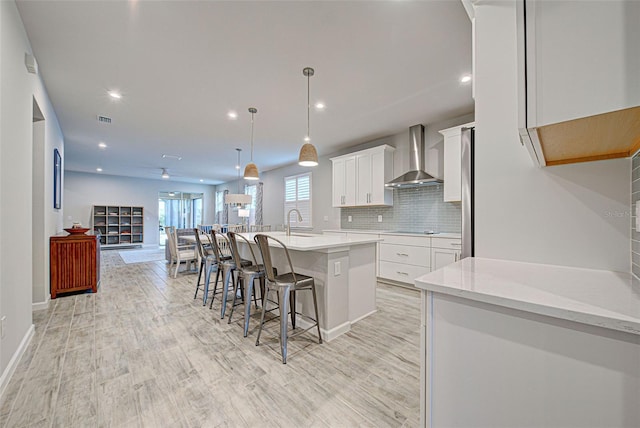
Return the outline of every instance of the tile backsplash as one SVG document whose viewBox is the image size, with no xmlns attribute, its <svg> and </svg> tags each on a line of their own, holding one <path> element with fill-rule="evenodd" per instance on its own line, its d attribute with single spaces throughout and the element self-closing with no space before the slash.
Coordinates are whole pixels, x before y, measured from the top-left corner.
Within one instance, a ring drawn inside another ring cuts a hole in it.
<svg viewBox="0 0 640 428">
<path fill-rule="evenodd" d="M 634 156 L 632 160 L 631 189 L 632 194 L 631 197 L 631 250 L 632 272 L 636 277 L 640 278 L 640 230 L 636 230 L 636 217 L 635 213 L 636 205 L 640 199 L 640 153 Z"/>
<path fill-rule="evenodd" d="M 394 205 L 390 207 L 361 207 L 341 208 L 341 228 L 345 229 L 388 230 L 397 230 L 419 232 L 430 230 L 441 232 L 448 232 L 461 233 L 461 204 L 457 202 L 443 202 L 443 185 L 420 187 L 394 190 Z M 382 222 L 377 221 L 381 214 Z M 350 215 L 353 221 L 347 221 Z"/>
</svg>

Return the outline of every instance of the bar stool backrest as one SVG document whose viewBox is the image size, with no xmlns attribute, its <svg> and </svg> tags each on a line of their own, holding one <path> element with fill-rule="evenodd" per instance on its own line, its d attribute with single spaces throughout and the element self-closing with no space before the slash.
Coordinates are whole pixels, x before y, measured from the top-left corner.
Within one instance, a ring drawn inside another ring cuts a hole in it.
<svg viewBox="0 0 640 428">
<path fill-rule="evenodd" d="M 227 236 L 231 251 L 232 256 L 236 266 L 241 266 L 242 259 L 240 256 L 239 250 L 237 242 L 237 238 L 240 238 L 246 241 L 248 247 L 251 253 L 254 265 L 257 265 L 257 261 L 253 250 L 248 240 L 244 236 L 237 234 L 233 232 L 227 232 Z"/>
<path fill-rule="evenodd" d="M 207 254 L 201 241 L 200 237 L 201 229 L 197 228 L 193 228 L 196 241 L 196 245 L 199 255 L 201 259 L 205 259 Z"/>
<path fill-rule="evenodd" d="M 218 239 L 226 239 L 223 234 L 220 233 L 213 229 L 210 232 L 211 237 L 210 240 L 212 245 L 214 256 L 217 262 L 221 263 L 224 256 Z"/>
<path fill-rule="evenodd" d="M 287 247 L 279 240 L 271 236 L 263 234 L 255 234 L 254 239 L 260 251 L 265 269 L 267 278 L 270 282 L 275 282 L 275 278 L 269 243 L 270 240 L 276 242 L 281 246 L 285 253 L 294 282 L 298 282 L 297 281 L 292 262 Z"/>
</svg>

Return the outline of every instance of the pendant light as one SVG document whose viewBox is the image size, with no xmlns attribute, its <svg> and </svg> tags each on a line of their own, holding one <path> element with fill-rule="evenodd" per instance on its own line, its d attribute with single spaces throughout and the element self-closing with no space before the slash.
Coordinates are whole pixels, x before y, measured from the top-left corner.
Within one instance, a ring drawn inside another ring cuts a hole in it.
<svg viewBox="0 0 640 428">
<path fill-rule="evenodd" d="M 303 68 L 303 75 L 307 77 L 307 133 L 305 139 L 304 138 L 305 143 L 302 147 L 299 154 L 299 165 L 304 166 L 318 166 L 318 155 L 315 146 L 310 141 L 310 77 L 314 75 L 314 69 L 309 67 Z"/>
<path fill-rule="evenodd" d="M 247 164 L 244 171 L 244 179 L 249 180 L 259 180 L 259 175 L 257 166 L 253 162 L 253 150 L 254 120 L 254 116 L 257 112 L 257 108 L 252 107 L 247 110 L 251 113 L 251 155 L 250 163 Z"/>
<path fill-rule="evenodd" d="M 240 153 L 243 149 L 236 148 L 238 159 L 236 166 L 238 173 L 238 179 L 237 183 L 238 187 L 238 190 L 236 194 L 226 194 L 224 198 L 224 203 L 238 207 L 243 205 L 250 204 L 252 199 L 251 195 L 240 193 Z"/>
</svg>

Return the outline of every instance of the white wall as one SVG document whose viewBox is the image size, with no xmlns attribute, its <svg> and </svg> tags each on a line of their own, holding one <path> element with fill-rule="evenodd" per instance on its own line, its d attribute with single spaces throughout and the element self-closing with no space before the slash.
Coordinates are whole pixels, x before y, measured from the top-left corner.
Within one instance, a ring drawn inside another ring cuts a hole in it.
<svg viewBox="0 0 640 428">
<path fill-rule="evenodd" d="M 621 271 L 630 271 L 629 249 L 630 235 L 630 159 L 623 159 L 550 167 L 542 169 L 534 167 L 525 148 L 519 142 L 517 117 L 518 105 L 517 92 L 516 27 L 515 2 L 478 1 L 475 8 L 476 50 L 475 92 L 476 96 L 476 256 Z"/>
<path fill-rule="evenodd" d="M 61 230 L 61 212 L 52 209 L 52 179 L 53 148 L 57 147 L 64 154 L 63 137 L 43 83 L 39 76 L 27 73 L 24 63 L 25 52 L 31 53 L 31 48 L 15 3 L 11 1 L 0 1 L 0 217 L 0 316 L 5 316 L 5 335 L 0 341 L 0 391 L 8 379 L 10 372 L 15 366 L 21 343 L 27 338 L 32 326 L 32 292 L 33 282 L 32 263 L 40 263 L 48 272 L 48 236 Z M 45 171 L 37 185 L 44 187 L 43 199 L 33 200 L 33 163 L 32 120 L 34 98 L 38 104 L 45 118 L 44 141 L 44 153 L 37 153 L 44 159 Z M 44 246 L 39 253 L 45 260 L 32 260 L 33 250 L 32 230 L 34 214 L 42 222 L 44 235 L 38 245 Z M 48 290 L 48 274 L 40 286 Z M 46 207 L 47 199 L 51 203 Z"/>
<path fill-rule="evenodd" d="M 151 246 L 158 245 L 159 228 L 158 217 L 158 192 L 177 191 L 203 193 L 203 220 L 206 225 L 214 223 L 215 186 L 185 183 L 162 180 L 144 179 L 97 174 L 66 171 L 64 188 L 65 200 L 65 214 L 64 223 L 65 227 L 70 227 L 73 222 L 79 222 L 87 227 L 91 226 L 91 211 L 93 205 L 127 205 L 144 207 L 144 246 Z"/>
</svg>

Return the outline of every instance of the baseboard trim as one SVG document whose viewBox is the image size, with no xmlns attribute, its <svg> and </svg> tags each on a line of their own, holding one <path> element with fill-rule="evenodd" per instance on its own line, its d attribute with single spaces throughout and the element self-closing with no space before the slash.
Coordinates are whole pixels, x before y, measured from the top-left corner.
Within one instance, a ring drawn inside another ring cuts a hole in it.
<svg viewBox="0 0 640 428">
<path fill-rule="evenodd" d="M 48 299 L 44 302 L 40 302 L 32 303 L 32 310 L 35 311 L 43 310 L 48 309 L 50 301 L 52 300 Z"/>
<path fill-rule="evenodd" d="M 377 309 L 375 309 L 355 319 L 350 323 L 353 324 L 377 312 Z"/>
<path fill-rule="evenodd" d="M 22 340 L 18 348 L 12 357 L 2 375 L 0 378 L 0 397 L 1 399 L 15 371 L 20 360 L 34 335 L 35 329 L 34 323 L 33 325 L 32 323 Z"/>
<path fill-rule="evenodd" d="M 348 321 L 331 329 L 327 330 L 321 327 L 320 329 L 322 336 L 323 341 L 329 342 L 334 339 L 345 333 L 349 332 L 351 328 L 351 323 Z M 304 329 L 311 327 L 314 324 L 304 319 L 298 318 L 296 321 L 298 325 Z M 315 333 L 315 330 L 310 330 L 310 333 Z"/>
</svg>

